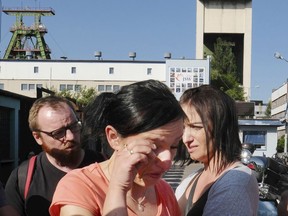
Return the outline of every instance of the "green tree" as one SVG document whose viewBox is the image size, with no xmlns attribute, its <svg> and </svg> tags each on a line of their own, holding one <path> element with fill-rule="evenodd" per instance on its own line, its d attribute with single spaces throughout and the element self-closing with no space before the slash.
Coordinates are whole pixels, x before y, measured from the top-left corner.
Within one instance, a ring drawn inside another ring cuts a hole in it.
<svg viewBox="0 0 288 216">
<path fill-rule="evenodd" d="M 244 92 L 243 88 L 239 82 L 237 76 L 237 68 L 236 63 L 235 56 L 232 49 L 233 43 L 225 41 L 218 37 L 214 46 L 214 51 L 211 62 L 211 84 L 217 87 L 226 93 L 234 99 L 240 101 L 244 101 Z"/>
<path fill-rule="evenodd" d="M 94 99 L 94 98 L 97 94 L 97 93 L 96 89 L 91 87 L 89 88 L 85 87 L 81 88 L 80 91 L 77 92 L 69 90 L 60 91 L 60 92 L 55 91 L 56 93 L 54 94 L 75 100 L 75 103 L 81 108 L 85 107 L 90 101 Z"/>
<path fill-rule="evenodd" d="M 81 88 L 80 92 L 78 92 L 76 99 L 76 100 L 79 105 L 86 106 L 90 101 L 94 99 L 94 98 L 97 94 L 97 93 L 96 89 L 91 87 L 92 88 L 88 88 L 84 87 L 85 88 Z"/>
<path fill-rule="evenodd" d="M 284 135 L 280 137 L 277 142 L 277 146 L 276 149 L 277 153 L 281 153 L 284 152 L 285 137 L 285 135 Z"/>
<path fill-rule="evenodd" d="M 265 110 L 265 115 L 267 118 L 271 118 L 271 100 L 270 100 L 267 105 L 266 112 Z"/>
</svg>

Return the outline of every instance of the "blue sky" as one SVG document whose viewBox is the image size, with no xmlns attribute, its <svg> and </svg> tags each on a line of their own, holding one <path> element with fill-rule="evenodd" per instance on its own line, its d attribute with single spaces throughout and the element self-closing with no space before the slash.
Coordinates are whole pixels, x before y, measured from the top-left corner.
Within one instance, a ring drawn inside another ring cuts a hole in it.
<svg viewBox="0 0 288 216">
<path fill-rule="evenodd" d="M 163 56 L 165 52 L 172 52 L 172 58 L 195 58 L 195 10 L 196 0 L 147 0 L 143 1 L 137 0 L 43 0 L 2 0 L 2 7 L 52 7 L 57 15 L 49 17 L 42 17 L 42 21 L 48 30 L 48 34 L 45 36 L 46 42 L 52 51 L 52 58 L 58 59 L 62 56 L 66 56 L 70 59 L 94 59 L 94 51 L 102 51 L 102 58 L 108 60 L 129 60 L 128 54 L 131 50 L 137 52 L 137 60 L 164 60 Z M 251 86 L 252 100 L 262 100 L 267 103 L 271 97 L 272 90 L 281 86 L 288 77 L 288 62 L 274 58 L 274 52 L 279 51 L 283 57 L 288 59 L 288 0 L 252 0 L 253 11 L 252 23 L 252 51 Z M 0 55 L 3 55 L 11 37 L 9 30 L 17 18 L 2 13 Z M 32 19 L 28 19 L 25 23 L 29 27 L 32 23 Z"/>
</svg>

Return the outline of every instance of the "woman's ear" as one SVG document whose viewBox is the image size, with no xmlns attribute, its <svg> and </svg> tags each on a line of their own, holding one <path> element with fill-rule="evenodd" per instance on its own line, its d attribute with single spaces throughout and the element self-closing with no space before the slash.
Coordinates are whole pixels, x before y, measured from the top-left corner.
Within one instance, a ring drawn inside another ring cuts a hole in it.
<svg viewBox="0 0 288 216">
<path fill-rule="evenodd" d="M 107 127 L 106 125 L 105 131 L 108 143 L 110 144 L 111 148 L 115 149 L 113 150 L 118 150 L 122 148 L 121 142 L 120 141 L 121 137 L 119 135 L 117 131 L 113 126 L 109 125 Z"/>
</svg>

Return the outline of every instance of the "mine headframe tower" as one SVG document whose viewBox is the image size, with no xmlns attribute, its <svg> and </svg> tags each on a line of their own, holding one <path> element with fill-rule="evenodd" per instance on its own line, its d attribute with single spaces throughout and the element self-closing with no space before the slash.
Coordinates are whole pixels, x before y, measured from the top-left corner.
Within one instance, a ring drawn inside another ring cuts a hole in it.
<svg viewBox="0 0 288 216">
<path fill-rule="evenodd" d="M 5 52 L 3 59 L 51 59 L 50 55 L 51 51 L 45 41 L 44 36 L 48 31 L 41 21 L 41 16 L 51 16 L 56 14 L 52 8 L 3 8 L 3 12 L 8 15 L 12 15 L 16 16 L 16 21 L 14 25 L 10 28 L 10 32 L 13 34 L 8 46 Z M 34 16 L 34 23 L 29 27 L 24 25 L 23 18 L 25 16 Z"/>
</svg>

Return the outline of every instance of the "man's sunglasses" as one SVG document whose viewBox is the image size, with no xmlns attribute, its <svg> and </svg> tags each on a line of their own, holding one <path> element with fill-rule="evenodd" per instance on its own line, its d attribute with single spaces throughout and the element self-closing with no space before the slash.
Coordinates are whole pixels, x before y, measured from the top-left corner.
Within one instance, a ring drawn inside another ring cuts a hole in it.
<svg viewBox="0 0 288 216">
<path fill-rule="evenodd" d="M 37 132 L 41 132 L 44 133 L 53 138 L 59 140 L 66 136 L 66 132 L 68 129 L 73 133 L 75 133 L 81 130 L 82 126 L 82 125 L 81 121 L 77 121 L 73 123 L 64 127 L 54 130 L 50 132 L 39 130 L 37 129 L 33 131 Z"/>
</svg>

